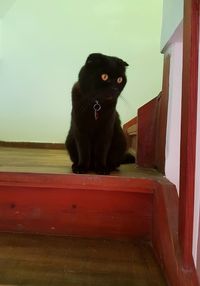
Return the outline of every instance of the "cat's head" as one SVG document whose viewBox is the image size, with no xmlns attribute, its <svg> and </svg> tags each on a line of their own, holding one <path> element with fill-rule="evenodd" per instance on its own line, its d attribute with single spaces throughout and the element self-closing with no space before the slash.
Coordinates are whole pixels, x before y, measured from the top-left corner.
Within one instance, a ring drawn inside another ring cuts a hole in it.
<svg viewBox="0 0 200 286">
<path fill-rule="evenodd" d="M 108 56 L 98 53 L 94 53 L 89 55 L 84 66 L 82 68 L 79 74 L 79 84 L 82 91 L 87 94 L 102 102 L 107 101 L 117 100 L 117 99 L 124 87 L 127 81 L 125 73 L 128 64 L 121 59 L 114 57 Z"/>
</svg>

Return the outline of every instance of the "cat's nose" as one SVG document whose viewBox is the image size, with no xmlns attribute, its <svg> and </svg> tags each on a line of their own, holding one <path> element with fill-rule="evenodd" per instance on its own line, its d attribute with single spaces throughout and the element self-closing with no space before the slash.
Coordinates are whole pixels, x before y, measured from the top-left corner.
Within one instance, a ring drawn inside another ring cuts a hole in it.
<svg viewBox="0 0 200 286">
<path fill-rule="evenodd" d="M 112 86 L 111 89 L 116 92 L 118 91 L 118 88 L 116 86 Z"/>
<path fill-rule="evenodd" d="M 111 89 L 111 92 L 114 94 L 112 95 L 118 96 L 120 94 L 120 90 L 116 87 L 114 85 Z"/>
</svg>

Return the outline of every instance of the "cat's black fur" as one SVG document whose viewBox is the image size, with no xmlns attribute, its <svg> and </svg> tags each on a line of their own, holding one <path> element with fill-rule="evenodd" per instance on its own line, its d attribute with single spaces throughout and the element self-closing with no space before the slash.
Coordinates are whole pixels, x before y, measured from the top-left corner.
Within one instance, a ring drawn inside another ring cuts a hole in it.
<svg viewBox="0 0 200 286">
<path fill-rule="evenodd" d="M 89 171 L 94 171 L 99 174 L 108 174 L 119 166 L 125 155 L 127 147 L 119 116 L 116 110 L 117 99 L 127 82 L 125 71 L 128 64 L 119 58 L 107 56 L 99 53 L 95 53 L 88 56 L 85 64 L 81 69 L 79 73 L 78 82 L 73 86 L 72 93 L 72 103 L 71 126 L 65 143 L 71 159 L 73 163 L 72 167 L 73 173 L 86 173 Z M 99 105 L 94 106 L 97 101 Z M 95 109 L 102 108 L 95 112 Z"/>
</svg>

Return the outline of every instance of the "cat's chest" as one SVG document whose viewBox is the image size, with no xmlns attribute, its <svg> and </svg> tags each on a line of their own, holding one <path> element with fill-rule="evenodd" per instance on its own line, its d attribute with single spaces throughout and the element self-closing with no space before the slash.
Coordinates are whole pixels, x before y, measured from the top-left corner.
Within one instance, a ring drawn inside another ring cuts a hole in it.
<svg viewBox="0 0 200 286">
<path fill-rule="evenodd" d="M 114 124 L 116 116 L 116 111 L 111 110 L 107 110 L 102 107 L 100 108 L 98 104 L 92 108 L 88 108 L 84 113 L 78 112 L 74 110 L 73 115 L 73 120 L 75 121 L 75 125 L 77 126 L 79 130 L 83 130 L 83 131 L 96 134 L 96 132 L 101 132 L 104 130 L 112 128 Z"/>
</svg>

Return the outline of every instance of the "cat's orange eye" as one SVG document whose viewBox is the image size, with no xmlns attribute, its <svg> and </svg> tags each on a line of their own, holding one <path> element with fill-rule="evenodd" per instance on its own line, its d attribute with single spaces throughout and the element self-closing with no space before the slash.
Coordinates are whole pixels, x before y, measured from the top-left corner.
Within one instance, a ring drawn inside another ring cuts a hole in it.
<svg viewBox="0 0 200 286">
<path fill-rule="evenodd" d="M 118 77 L 117 80 L 118 85 L 119 84 L 122 83 L 123 79 L 122 77 Z"/>
<path fill-rule="evenodd" d="M 107 81 L 108 79 L 108 75 L 107 74 L 103 74 L 102 73 L 101 78 L 103 81 Z"/>
</svg>

